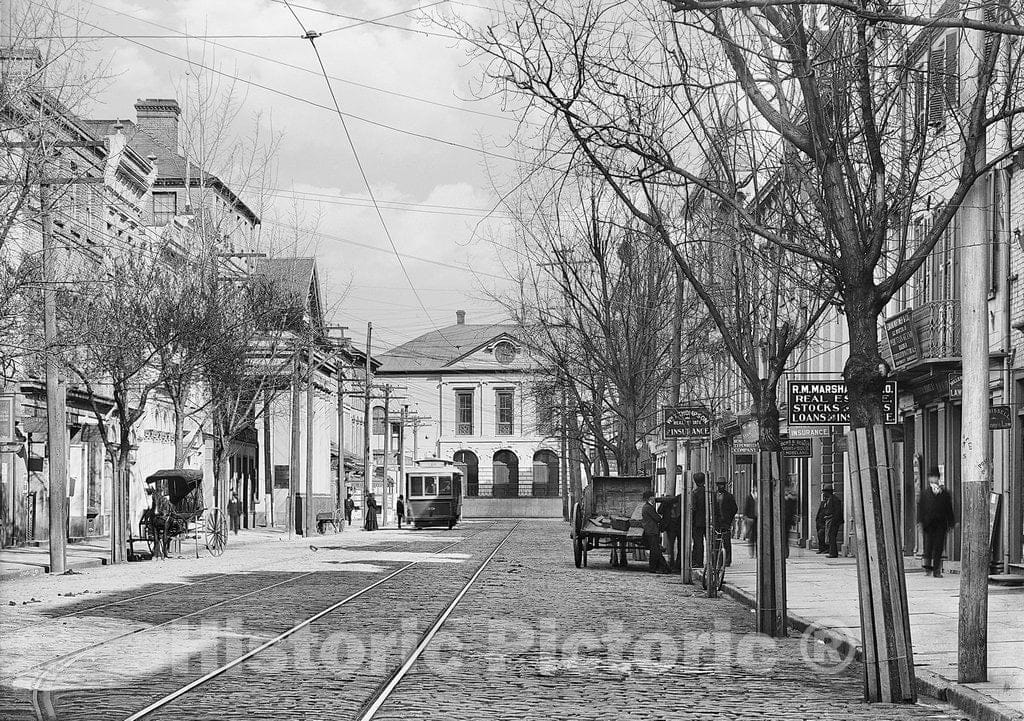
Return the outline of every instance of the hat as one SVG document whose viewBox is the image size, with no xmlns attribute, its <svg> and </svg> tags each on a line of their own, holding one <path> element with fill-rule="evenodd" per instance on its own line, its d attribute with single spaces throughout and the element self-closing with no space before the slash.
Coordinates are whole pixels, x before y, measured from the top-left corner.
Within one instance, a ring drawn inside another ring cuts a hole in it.
<svg viewBox="0 0 1024 721">
<path fill-rule="evenodd" d="M 928 468 L 927 477 L 942 477 L 938 466 L 932 466 Z"/>
<path fill-rule="evenodd" d="M 716 485 L 718 485 L 722 486 L 727 485 L 727 480 L 723 477 L 719 477 L 716 481 Z"/>
<path fill-rule="evenodd" d="M 693 476 L 694 483 L 698 485 L 703 485 L 705 482 L 705 474 L 702 472 L 696 472 Z"/>
</svg>

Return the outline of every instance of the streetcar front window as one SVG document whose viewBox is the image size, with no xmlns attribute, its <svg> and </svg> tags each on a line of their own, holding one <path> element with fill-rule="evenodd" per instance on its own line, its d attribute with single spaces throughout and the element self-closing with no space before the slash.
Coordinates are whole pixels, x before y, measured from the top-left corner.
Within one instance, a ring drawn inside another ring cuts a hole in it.
<svg viewBox="0 0 1024 721">
<path fill-rule="evenodd" d="M 417 476 L 412 476 L 410 479 L 410 496 L 423 496 L 423 477 Z"/>
<path fill-rule="evenodd" d="M 452 493 L 452 479 L 449 477 L 439 477 L 439 491 L 438 495 L 442 497 L 450 497 Z"/>
<path fill-rule="evenodd" d="M 437 496 L 437 478 L 434 476 L 424 476 L 424 488 L 423 495 L 428 496 Z"/>
</svg>

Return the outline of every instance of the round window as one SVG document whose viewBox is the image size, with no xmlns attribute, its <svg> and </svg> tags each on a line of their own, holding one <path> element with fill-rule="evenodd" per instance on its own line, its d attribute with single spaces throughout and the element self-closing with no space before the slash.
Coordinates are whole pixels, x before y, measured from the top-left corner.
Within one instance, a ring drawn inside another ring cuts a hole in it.
<svg viewBox="0 0 1024 721">
<path fill-rule="evenodd" d="M 516 353 L 515 347 L 510 343 L 506 341 L 502 341 L 495 346 L 494 351 L 494 355 L 497 361 L 503 364 L 509 364 L 515 359 Z"/>
</svg>

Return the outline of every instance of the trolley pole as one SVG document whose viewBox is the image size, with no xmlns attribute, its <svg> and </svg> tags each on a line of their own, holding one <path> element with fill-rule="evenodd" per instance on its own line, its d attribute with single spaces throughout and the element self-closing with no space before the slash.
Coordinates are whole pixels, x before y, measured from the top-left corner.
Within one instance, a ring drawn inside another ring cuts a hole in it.
<svg viewBox="0 0 1024 721">
<path fill-rule="evenodd" d="M 297 515 L 296 492 L 299 474 L 301 446 L 300 430 L 299 363 L 297 352 L 293 358 L 293 367 L 291 385 L 291 432 L 289 478 L 288 523 L 289 539 L 297 527 L 298 520 Z"/>
<path fill-rule="evenodd" d="M 336 506 L 342 508 L 345 497 L 345 423 L 344 390 L 345 374 L 343 362 L 339 351 L 337 365 L 337 393 L 338 397 L 337 410 L 337 421 L 338 427 L 337 436 L 339 451 L 339 461 L 338 482 Z"/>
<path fill-rule="evenodd" d="M 391 388 L 390 384 L 385 384 L 383 389 L 384 395 L 384 420 L 382 472 L 381 515 L 381 526 L 385 526 L 387 522 L 388 508 L 387 498 L 388 496 L 388 474 L 390 447 L 391 426 L 390 415 L 390 402 Z"/>
<path fill-rule="evenodd" d="M 371 384 L 371 358 L 370 353 L 372 333 L 372 322 L 367 322 L 364 392 L 364 452 L 363 459 L 364 481 L 364 516 L 365 514 L 365 496 L 372 492 L 371 443 L 370 408 Z"/>
<path fill-rule="evenodd" d="M 314 451 L 313 446 L 314 420 L 314 380 L 315 366 L 314 359 L 315 349 L 312 336 L 312 329 L 310 329 L 310 335 L 307 341 L 307 371 L 306 394 L 306 461 L 304 515 L 303 530 L 306 537 L 312 536 L 315 523 L 313 500 Z"/>
<path fill-rule="evenodd" d="M 401 491 L 401 495 L 405 495 L 405 489 L 404 485 L 405 481 L 406 466 L 405 455 L 405 431 L 408 415 L 408 404 L 402 404 L 401 419 L 399 436 L 398 440 L 399 446 L 399 480 L 397 488 Z"/>
</svg>

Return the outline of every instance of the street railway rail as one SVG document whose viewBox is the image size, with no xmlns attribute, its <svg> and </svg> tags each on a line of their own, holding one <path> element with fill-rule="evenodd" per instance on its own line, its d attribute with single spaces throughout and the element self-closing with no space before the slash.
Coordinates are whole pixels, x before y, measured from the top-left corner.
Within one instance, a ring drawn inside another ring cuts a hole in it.
<svg viewBox="0 0 1024 721">
<path fill-rule="evenodd" d="M 282 631 L 272 631 L 274 636 L 250 651 L 158 698 L 134 714 L 122 716 L 131 705 L 121 705 L 117 700 L 138 702 L 139 693 L 132 694 L 131 689 L 49 690 L 41 687 L 80 661 L 124 641 L 135 643 L 142 635 L 168 629 L 185 621 L 200 619 L 218 608 L 222 613 L 226 608 L 274 589 L 293 588 L 290 592 L 303 599 L 314 595 L 301 586 L 301 581 L 313 581 L 328 572 L 312 570 L 254 588 L 248 587 L 245 591 L 158 622 L 144 628 L 119 634 L 32 667 L 21 675 L 35 673 L 31 700 L 32 714 L 16 718 L 59 719 L 125 718 L 130 719 L 156 718 L 161 710 L 174 706 L 181 698 L 198 693 L 213 680 L 242 665 L 300 631 L 360 599 L 402 575 L 429 562 L 427 558 L 421 558 L 407 563 L 312 614 Z M 254 574 L 245 572 L 240 574 L 226 573 L 193 582 L 71 611 L 56 618 L 76 616 L 100 609 L 131 604 L 173 591 L 202 586 L 210 588 L 209 583 L 229 576 L 250 581 Z M 517 521 L 490 550 L 489 554 L 422 636 L 414 654 L 418 656 L 447 616 L 516 528 Z M 386 676 L 362 705 L 364 709 L 371 707 L 377 698 L 385 699 L 408 667 L 396 664 L 391 673 Z M 493 522 L 473 533 L 429 553 L 435 557 L 487 534 L 499 524 Z M 97 693 L 106 697 L 112 693 L 113 705 L 95 704 Z M 373 548 L 377 551 L 391 551 L 395 545 L 408 545 L 406 541 Z M 0 703 L 0 716 L 6 719 L 8 710 Z M 179 709 L 167 718 L 181 718 Z M 423 605 L 438 599 L 433 594 Z M 363 574 L 346 572 L 346 577 Z M 387 690 L 382 697 L 380 689 Z"/>
</svg>

